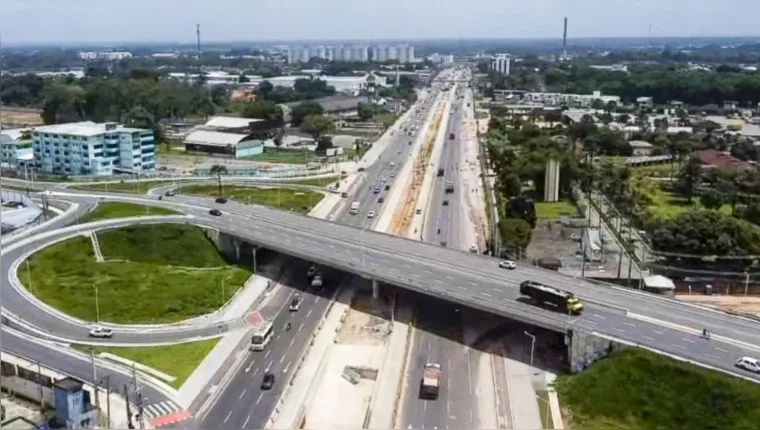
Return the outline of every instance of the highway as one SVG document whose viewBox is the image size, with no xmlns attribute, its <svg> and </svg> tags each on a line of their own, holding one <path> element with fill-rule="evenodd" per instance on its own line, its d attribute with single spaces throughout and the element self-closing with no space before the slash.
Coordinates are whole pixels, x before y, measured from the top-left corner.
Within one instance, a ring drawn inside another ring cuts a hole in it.
<svg viewBox="0 0 760 430">
<path fill-rule="evenodd" d="M 317 296 L 306 284 L 306 267 L 302 265 L 293 269 L 291 278 L 287 282 L 287 298 L 277 310 L 262 311 L 263 319 L 274 322 L 276 335 L 264 351 L 244 352 L 247 356 L 235 373 L 228 386 L 222 387 L 223 391 L 210 408 L 200 419 L 198 428 L 227 427 L 245 429 L 258 429 L 265 428 L 276 404 L 282 394 L 294 365 L 298 363 L 319 322 L 326 312 L 340 276 L 334 275 L 325 279 L 333 286 Z M 370 229 L 376 220 L 365 215 L 371 210 L 379 214 L 385 203 L 378 203 L 378 198 L 387 194 L 384 190 L 376 195 L 370 187 L 377 183 L 393 185 L 396 173 L 410 153 L 412 147 L 407 143 L 411 138 L 401 131 L 396 131 L 391 142 L 384 151 L 379 161 L 366 168 L 364 181 L 347 200 L 360 202 L 360 213 L 356 215 L 348 214 L 348 205 L 343 206 L 335 221 L 354 226 L 361 229 Z M 296 291 L 300 290 L 304 300 L 298 312 L 289 312 L 287 307 Z M 261 390 L 262 377 L 268 368 L 276 377 L 276 382 L 270 390 Z M 409 121 L 425 122 L 426 110 L 413 117 Z M 343 283 L 347 286 L 355 280 L 349 275 Z M 282 329 L 287 322 L 291 322 L 291 332 Z M 308 378 L 313 375 L 301 375 Z"/>
<path fill-rule="evenodd" d="M 55 191 L 52 196 L 67 200 L 101 198 L 105 201 L 128 201 L 176 209 L 193 217 L 164 217 L 168 222 L 189 222 L 216 229 L 286 254 L 357 274 L 462 305 L 554 329 L 578 329 L 632 342 L 756 379 L 758 376 L 733 368 L 733 361 L 742 355 L 757 356 L 755 345 L 760 345 L 760 323 L 631 290 L 588 281 L 533 267 L 521 266 L 513 271 L 499 269 L 496 259 L 368 231 L 364 232 L 359 220 L 367 220 L 366 216 L 355 216 L 356 226 L 348 226 L 258 206 L 248 206 L 234 202 L 216 206 L 207 197 L 177 196 L 159 201 L 154 198 L 87 192 Z M 55 232 L 46 238 L 38 237 L 3 247 L 2 282 L 3 308 L 47 333 L 76 340 L 87 339 L 87 328 L 80 323 L 45 313 L 14 288 L 11 271 L 14 262 L 36 246 L 43 246 L 64 233 Z M 541 309 L 519 301 L 518 284 L 526 278 L 572 291 L 587 303 L 583 316 L 573 318 Z M 138 340 L 142 343 L 187 337 L 225 328 L 200 326 L 181 331 L 154 331 L 138 334 L 118 330 L 113 342 Z M 705 327 L 713 333 L 713 339 L 705 342 L 693 333 Z M 224 212 L 221 217 L 209 216 L 208 207 L 218 207 Z M 109 222 L 108 227 L 135 223 L 135 219 Z M 91 229 L 85 225 L 75 227 L 73 234 Z M 369 206 L 377 197 L 366 192 L 368 201 L 364 206 Z M 240 413 L 236 422 L 242 425 L 248 415 Z M 14 351 L 4 340 L 3 348 Z M 641 316 L 660 320 L 652 323 Z M 686 326 L 683 330 L 673 325 Z"/>
<path fill-rule="evenodd" d="M 462 312 L 450 304 L 439 301 L 431 303 L 425 302 L 416 306 L 415 330 L 405 380 L 416 381 L 420 379 L 426 362 L 436 362 L 442 364 L 444 380 L 438 399 L 433 401 L 420 399 L 416 384 L 409 384 L 404 393 L 400 428 L 479 428 L 478 411 L 474 394 L 472 376 L 477 373 L 480 352 L 464 346 Z M 453 249 L 468 250 L 471 245 L 463 234 L 467 221 L 466 215 L 467 211 L 462 178 L 459 173 L 459 166 L 464 164 L 461 155 L 460 145 L 465 103 L 457 99 L 453 104 L 445 136 L 440 162 L 437 166 L 444 169 L 444 175 L 435 179 L 431 193 L 423 235 L 425 242 L 444 245 Z M 445 185 L 448 181 L 456 186 L 453 193 L 445 193 Z M 455 139 L 449 140 L 449 134 L 454 134 Z"/>
</svg>

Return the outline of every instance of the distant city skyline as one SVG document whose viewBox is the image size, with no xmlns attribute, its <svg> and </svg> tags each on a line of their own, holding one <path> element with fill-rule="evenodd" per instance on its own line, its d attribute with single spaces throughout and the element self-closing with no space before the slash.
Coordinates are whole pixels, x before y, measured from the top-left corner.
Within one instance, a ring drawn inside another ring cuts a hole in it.
<svg viewBox="0 0 760 430">
<path fill-rule="evenodd" d="M 571 2 L 556 0 L 536 0 L 529 2 L 486 0 L 455 1 L 451 0 L 387 0 L 381 4 L 368 0 L 290 0 L 286 2 L 252 2 L 241 0 L 210 2 L 206 0 L 133 0 L 129 2 L 94 0 L 1 0 L 0 5 L 0 28 L 4 45 L 49 44 L 193 43 L 195 24 L 201 23 L 204 42 L 239 42 L 359 40 L 368 43 L 381 40 L 408 41 L 427 39 L 561 39 L 563 16 L 569 17 L 568 39 L 600 37 L 745 37 L 760 36 L 755 17 L 760 15 L 760 3 L 755 0 L 736 0 L 692 2 L 685 0 L 658 1 L 654 0 L 578 0 Z"/>
</svg>

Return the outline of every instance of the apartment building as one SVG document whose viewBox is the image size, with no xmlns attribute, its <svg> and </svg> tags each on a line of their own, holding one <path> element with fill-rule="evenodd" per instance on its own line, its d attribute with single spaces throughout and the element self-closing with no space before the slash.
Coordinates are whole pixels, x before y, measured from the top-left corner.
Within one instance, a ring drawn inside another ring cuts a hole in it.
<svg viewBox="0 0 760 430">
<path fill-rule="evenodd" d="M 125 127 L 114 123 L 96 123 L 88 121 L 83 122 L 43 126 L 35 128 L 32 134 L 32 145 L 36 169 L 47 173 L 75 175 L 108 176 L 119 173 L 137 173 L 155 170 L 155 144 L 152 130 Z"/>
<path fill-rule="evenodd" d="M 491 60 L 490 65 L 490 69 L 505 75 L 510 75 L 511 57 L 509 54 L 496 54 Z"/>
<path fill-rule="evenodd" d="M 291 64 L 308 62 L 312 58 L 316 57 L 326 59 L 330 61 L 347 61 L 366 62 L 370 61 L 383 62 L 390 60 L 397 60 L 401 63 L 410 63 L 415 61 L 415 51 L 413 45 L 376 45 L 372 46 L 362 45 L 342 45 L 340 46 L 316 46 L 288 47 L 287 52 L 288 62 Z"/>
<path fill-rule="evenodd" d="M 521 103 L 540 104 L 551 106 L 566 106 L 580 108 L 590 108 L 593 104 L 595 100 L 599 100 L 604 104 L 612 102 L 618 105 L 622 102 L 619 96 L 602 95 L 599 91 L 595 91 L 591 94 L 579 94 L 557 93 L 535 92 L 529 92 L 522 95 Z"/>
</svg>

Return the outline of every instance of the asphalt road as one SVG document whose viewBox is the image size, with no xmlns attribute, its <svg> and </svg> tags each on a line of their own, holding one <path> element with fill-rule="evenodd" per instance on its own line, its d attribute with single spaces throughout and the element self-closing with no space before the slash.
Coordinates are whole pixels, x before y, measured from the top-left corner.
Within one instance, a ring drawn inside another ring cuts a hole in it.
<svg viewBox="0 0 760 430">
<path fill-rule="evenodd" d="M 450 304 L 437 301 L 433 303 L 425 303 L 417 306 L 414 340 L 406 372 L 406 380 L 414 382 L 420 380 L 426 362 L 436 362 L 442 365 L 444 378 L 438 399 L 434 401 L 419 398 L 416 385 L 410 384 L 404 394 L 400 428 L 479 428 L 478 411 L 473 390 L 472 375 L 477 374 L 480 352 L 464 345 L 462 313 Z M 439 165 L 444 169 L 444 176 L 435 178 L 425 224 L 424 239 L 427 243 L 442 244 L 454 249 L 468 250 L 471 244 L 465 242 L 461 232 L 464 227 L 466 213 L 463 183 L 458 172 L 461 159 L 460 140 L 465 102 L 457 100 L 452 105 L 452 114 L 449 119 Z M 454 193 L 444 193 L 447 181 L 455 184 Z M 455 139 L 449 140 L 449 133 L 454 133 Z"/>
<path fill-rule="evenodd" d="M 292 287 L 306 292 L 300 293 L 304 299 L 298 312 L 291 313 L 286 309 L 295 292 L 290 292 L 282 307 L 276 311 L 262 312 L 266 321 L 274 320 L 277 334 L 264 351 L 243 352 L 248 355 L 220 396 L 199 422 L 193 423 L 200 428 L 210 428 L 223 427 L 249 429 L 265 428 L 270 417 L 289 379 L 289 374 L 302 355 L 316 327 L 328 308 L 330 297 L 320 297 L 309 291 L 305 277 L 299 277 L 296 272 L 293 277 Z M 379 161 L 366 168 L 364 185 L 378 182 L 392 184 L 397 170 L 409 153 L 408 136 L 398 130 Z M 360 186 L 349 200 L 360 202 L 360 213 L 356 215 L 348 214 L 348 207 L 344 207 L 335 221 L 364 229 L 370 229 L 376 220 L 365 215 L 372 209 L 378 215 L 384 204 L 377 202 L 378 196 L 367 186 Z M 267 369 L 276 376 L 275 385 L 269 390 L 262 390 L 260 386 Z M 289 320 L 292 327 L 291 332 L 282 329 Z M 334 290 L 326 288 L 326 294 L 331 294 Z M 385 182 L 380 180 L 387 177 Z"/>
</svg>

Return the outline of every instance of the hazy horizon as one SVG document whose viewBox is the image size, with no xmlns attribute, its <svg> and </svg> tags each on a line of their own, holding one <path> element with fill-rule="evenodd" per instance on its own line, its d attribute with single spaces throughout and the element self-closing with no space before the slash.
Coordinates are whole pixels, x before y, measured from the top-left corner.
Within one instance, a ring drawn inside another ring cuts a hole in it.
<svg viewBox="0 0 760 430">
<path fill-rule="evenodd" d="M 747 0 L 729 0 L 722 2 L 689 2 L 682 0 L 663 2 L 652 0 L 577 0 L 571 4 L 561 0 L 535 0 L 531 2 L 506 2 L 494 0 L 473 0 L 463 3 L 452 0 L 417 0 L 410 2 L 387 0 L 382 5 L 366 0 L 291 0 L 287 4 L 263 2 L 259 5 L 239 0 L 221 0 L 215 3 L 197 0 L 133 0 L 127 3 L 108 0 L 1 0 L 0 5 L 0 29 L 4 46 L 31 45 L 175 44 L 194 43 L 195 25 L 200 23 L 204 42 L 211 43 L 353 40 L 432 40 L 449 39 L 548 40 L 561 38 L 563 17 L 569 17 L 568 39 L 607 38 L 703 38 L 714 37 L 745 38 L 760 37 L 755 18 L 760 15 L 760 2 Z"/>
</svg>

